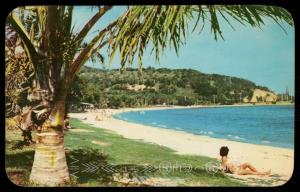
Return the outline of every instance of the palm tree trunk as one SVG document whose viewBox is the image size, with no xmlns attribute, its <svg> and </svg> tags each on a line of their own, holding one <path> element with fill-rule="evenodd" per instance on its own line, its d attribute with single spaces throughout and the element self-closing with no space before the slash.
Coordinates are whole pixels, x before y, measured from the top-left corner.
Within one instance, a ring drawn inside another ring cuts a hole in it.
<svg viewBox="0 0 300 192">
<path fill-rule="evenodd" d="M 37 133 L 37 139 L 35 151 L 34 160 L 30 177 L 30 181 L 38 185 L 45 186 L 56 186 L 61 185 L 66 183 L 70 181 L 68 168 L 66 160 L 64 145 L 64 135 L 63 130 L 64 122 L 66 97 L 68 85 L 68 82 L 64 81 L 60 81 L 56 87 L 55 95 L 51 104 L 50 114 L 48 119 L 43 123 L 40 133 Z"/>
<path fill-rule="evenodd" d="M 65 151 L 64 146 L 64 137 L 62 129 L 63 125 L 65 105 L 65 101 L 61 100 L 56 102 L 48 120 L 43 124 L 42 131 L 41 133 L 37 133 L 37 140 L 33 164 L 30 179 L 34 183 L 39 185 L 50 186 L 55 186 L 69 182 L 69 176 L 68 167 L 66 161 Z"/>
</svg>

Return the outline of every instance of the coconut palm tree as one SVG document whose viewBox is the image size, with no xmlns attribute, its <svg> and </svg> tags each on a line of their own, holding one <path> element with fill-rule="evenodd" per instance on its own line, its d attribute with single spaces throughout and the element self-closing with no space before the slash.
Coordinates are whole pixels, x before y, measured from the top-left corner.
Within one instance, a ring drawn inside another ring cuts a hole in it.
<svg viewBox="0 0 300 192">
<path fill-rule="evenodd" d="M 269 18 L 280 25 L 281 20 L 293 26 L 292 18 L 286 10 L 279 7 L 263 6 L 242 6 L 238 5 L 222 6 L 213 5 L 207 6 L 130 6 L 112 22 L 103 28 L 88 42 L 84 42 L 84 39 L 97 21 L 101 20 L 102 16 L 111 10 L 112 6 L 98 6 L 98 11 L 82 28 L 78 33 L 74 33 L 72 25 L 73 6 L 38 6 L 20 7 L 12 11 L 7 18 L 7 23 L 13 27 L 23 41 L 27 53 L 33 65 L 34 71 L 34 78 L 29 92 L 28 99 L 31 105 L 40 109 L 39 114 L 48 114 L 42 125 L 41 132 L 37 134 L 38 142 L 36 146 L 33 166 L 31 171 L 30 180 L 36 184 L 52 186 L 62 184 L 69 181 L 69 174 L 65 156 L 64 143 L 64 138 L 62 129 L 64 122 L 66 96 L 69 88 L 76 74 L 80 68 L 89 59 L 96 56 L 103 60 L 102 55 L 98 52 L 108 44 L 109 58 L 111 62 L 115 54 L 119 49 L 121 72 L 125 70 L 126 63 L 132 63 L 136 55 L 141 69 L 142 69 L 142 56 L 147 45 L 151 45 L 158 61 L 161 52 L 169 45 L 178 53 L 179 47 L 185 43 L 191 22 L 195 22 L 193 30 L 202 29 L 204 25 L 208 24 L 215 39 L 223 38 L 218 19 L 222 18 L 232 27 L 230 17 L 244 25 L 248 24 L 253 27 L 259 27 L 264 24 L 263 17 Z"/>
</svg>

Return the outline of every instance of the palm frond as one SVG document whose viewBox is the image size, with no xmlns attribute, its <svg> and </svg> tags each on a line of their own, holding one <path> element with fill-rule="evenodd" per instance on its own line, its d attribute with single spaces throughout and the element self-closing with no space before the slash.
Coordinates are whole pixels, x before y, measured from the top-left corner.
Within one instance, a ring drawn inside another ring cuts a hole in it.
<svg viewBox="0 0 300 192">
<path fill-rule="evenodd" d="M 28 55 L 31 59 L 32 60 L 37 57 L 37 53 L 33 44 L 30 39 L 30 37 L 28 33 L 23 25 L 19 19 L 16 15 L 14 11 L 10 13 L 7 18 L 7 22 L 9 22 L 13 28 L 19 35 L 23 42 L 25 46 L 25 51 L 26 51 Z M 34 66 L 36 66 L 36 63 L 33 63 Z"/>
<path fill-rule="evenodd" d="M 98 9 L 100 10 L 86 23 L 82 29 L 78 34 L 76 38 L 76 41 L 78 41 L 79 45 L 83 40 L 86 35 L 87 35 L 90 30 L 101 17 L 108 11 L 113 7 L 111 6 L 104 6 Z"/>
<path fill-rule="evenodd" d="M 155 52 L 156 60 L 159 61 L 160 54 L 163 52 L 167 44 L 174 48 L 175 52 L 178 54 L 180 46 L 184 45 L 188 31 L 188 27 L 191 22 L 195 22 L 192 32 L 196 30 L 197 26 L 201 26 L 200 32 L 208 22 L 215 41 L 220 37 L 224 39 L 220 23 L 220 18 L 223 18 L 230 27 L 234 29 L 232 21 L 235 20 L 244 25 L 249 25 L 252 27 L 260 27 L 265 24 L 264 19 L 269 18 L 281 26 L 280 23 L 285 22 L 292 26 L 294 25 L 292 17 L 285 9 L 278 7 L 255 5 L 256 6 L 232 5 L 225 6 L 221 5 L 196 6 L 192 5 L 189 6 L 132 6 L 127 9 L 114 28 L 111 34 L 112 37 L 109 42 L 110 62 L 112 61 L 117 50 L 120 52 L 121 68 L 124 68 L 126 63 L 131 64 L 135 55 L 137 54 L 139 66 L 142 68 L 143 64 L 142 59 L 144 53 L 144 49 L 150 44 L 152 45 L 152 52 Z"/>
</svg>

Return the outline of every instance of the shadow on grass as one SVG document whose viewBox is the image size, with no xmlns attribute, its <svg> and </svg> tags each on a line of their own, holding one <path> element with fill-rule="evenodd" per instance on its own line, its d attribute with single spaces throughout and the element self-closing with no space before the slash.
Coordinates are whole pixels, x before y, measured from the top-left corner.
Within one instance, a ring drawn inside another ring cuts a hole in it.
<svg viewBox="0 0 300 192">
<path fill-rule="evenodd" d="M 26 146 L 30 146 L 32 144 L 26 141 L 18 141 L 18 142 L 14 144 L 11 148 L 12 150 L 21 149 L 22 149 Z"/>
<path fill-rule="evenodd" d="M 20 186 L 27 186 L 28 184 L 29 175 L 30 173 L 33 162 L 34 155 L 34 151 L 23 151 L 25 152 L 21 152 L 6 154 L 5 159 L 5 165 L 6 173 L 8 177 L 9 180 L 13 183 Z"/>
<path fill-rule="evenodd" d="M 30 169 L 33 163 L 34 153 L 34 151 L 26 151 L 22 152 L 14 153 L 10 154 L 6 154 L 5 159 L 6 164 L 6 168 L 24 169 Z"/>
<path fill-rule="evenodd" d="M 90 149 L 78 149 L 67 152 L 67 160 L 71 177 L 75 179 L 75 182 L 72 184 L 79 185 L 90 183 L 103 186 L 128 185 L 130 181 L 137 181 L 134 185 L 144 185 L 142 181 L 152 175 L 156 170 L 154 167 L 137 165 L 135 164 L 112 164 L 108 162 L 108 155 L 105 154 L 96 149 L 88 148 Z M 125 180 L 128 182 L 121 182 L 121 180 Z"/>
<path fill-rule="evenodd" d="M 71 185 L 78 186 L 88 186 L 92 185 L 99 186 L 125 186 L 135 184 L 133 185 L 146 186 L 141 182 L 145 179 L 150 175 L 156 171 L 156 169 L 149 167 L 142 166 L 133 164 L 114 164 L 108 163 L 108 155 L 102 153 L 96 149 L 77 149 L 67 152 L 66 153 L 67 163 L 68 163 L 70 175 L 73 181 L 72 181 Z M 25 152 L 21 152 L 10 154 L 6 154 L 6 170 L 8 178 L 15 184 L 22 186 L 29 186 L 29 176 L 33 162 L 34 155 L 34 151 L 27 151 Z M 116 179 L 116 175 L 120 176 L 120 178 L 126 178 L 128 182 L 119 182 L 123 179 Z M 130 183 L 129 181 L 133 179 L 140 182 Z"/>
</svg>

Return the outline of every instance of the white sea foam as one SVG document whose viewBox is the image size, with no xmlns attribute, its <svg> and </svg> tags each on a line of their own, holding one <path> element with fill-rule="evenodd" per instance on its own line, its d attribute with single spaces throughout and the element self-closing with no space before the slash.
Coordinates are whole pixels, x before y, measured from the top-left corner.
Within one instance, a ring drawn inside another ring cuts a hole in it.
<svg viewBox="0 0 300 192">
<path fill-rule="evenodd" d="M 238 136 L 234 136 L 235 139 L 244 140 L 244 139 Z"/>
<path fill-rule="evenodd" d="M 208 134 L 213 135 L 211 134 L 215 134 L 211 131 L 209 131 Z"/>
<path fill-rule="evenodd" d="M 164 125 L 160 125 L 161 127 L 165 127 L 166 128 L 168 126 Z"/>
<path fill-rule="evenodd" d="M 156 122 L 152 122 L 151 124 L 156 125 L 157 123 Z"/>
<path fill-rule="evenodd" d="M 264 140 L 260 142 L 264 143 L 270 143 L 270 141 Z"/>
</svg>

